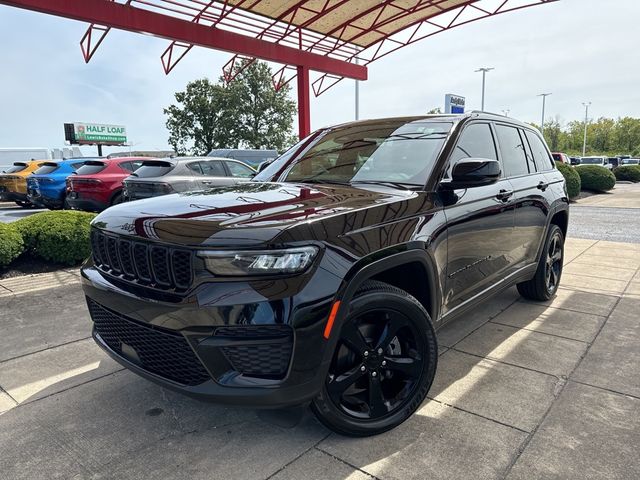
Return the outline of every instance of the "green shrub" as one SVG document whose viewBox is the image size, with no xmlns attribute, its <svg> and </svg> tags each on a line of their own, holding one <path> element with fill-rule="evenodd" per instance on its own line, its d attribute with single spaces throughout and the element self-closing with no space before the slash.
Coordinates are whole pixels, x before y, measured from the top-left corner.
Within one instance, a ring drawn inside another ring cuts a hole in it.
<svg viewBox="0 0 640 480">
<path fill-rule="evenodd" d="M 576 170 L 580 176 L 582 189 L 599 192 L 607 191 L 613 189 L 615 185 L 616 179 L 613 173 L 606 168 L 598 165 L 581 165 L 576 168 Z"/>
<path fill-rule="evenodd" d="M 568 194 L 570 199 L 576 198 L 579 194 L 581 189 L 581 182 L 580 175 L 577 173 L 575 168 L 562 162 L 556 162 L 556 166 L 565 178 Z"/>
<path fill-rule="evenodd" d="M 0 267 L 4 267 L 8 265 L 24 251 L 22 236 L 12 224 L 6 224 L 0 223 Z"/>
<path fill-rule="evenodd" d="M 625 165 L 617 167 L 613 171 L 613 172 L 617 180 L 622 181 L 640 182 L 640 166 L 636 165 Z"/>
<path fill-rule="evenodd" d="M 90 255 L 90 242 L 89 237 L 90 223 L 96 214 L 76 211 L 51 211 L 36 214 L 14 222 L 15 227 L 21 235 L 26 249 L 35 256 L 51 261 L 70 265 L 79 263 Z"/>
</svg>

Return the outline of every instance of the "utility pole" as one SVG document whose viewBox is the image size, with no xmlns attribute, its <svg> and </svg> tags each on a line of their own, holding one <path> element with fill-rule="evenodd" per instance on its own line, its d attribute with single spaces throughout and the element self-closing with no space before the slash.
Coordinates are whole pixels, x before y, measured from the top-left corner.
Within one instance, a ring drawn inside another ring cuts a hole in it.
<svg viewBox="0 0 640 480">
<path fill-rule="evenodd" d="M 545 111 L 546 97 L 550 95 L 552 95 L 552 93 L 542 93 L 537 96 L 542 97 L 542 110 L 541 129 L 541 133 L 544 139 L 544 127 Z"/>
<path fill-rule="evenodd" d="M 588 111 L 589 107 L 591 104 L 591 102 L 583 102 L 582 104 L 585 108 L 585 112 L 584 131 L 583 146 L 582 157 L 586 156 L 587 133 L 588 115 Z"/>
<path fill-rule="evenodd" d="M 486 77 L 486 73 L 495 69 L 492 67 L 482 67 L 475 71 L 476 72 L 482 72 L 482 86 L 481 107 L 481 111 L 485 111 L 485 91 Z"/>
</svg>

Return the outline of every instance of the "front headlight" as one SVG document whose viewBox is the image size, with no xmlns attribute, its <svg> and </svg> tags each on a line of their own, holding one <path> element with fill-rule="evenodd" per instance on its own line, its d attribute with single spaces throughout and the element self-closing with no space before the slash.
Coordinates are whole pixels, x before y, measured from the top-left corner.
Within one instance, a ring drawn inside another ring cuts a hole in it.
<svg viewBox="0 0 640 480">
<path fill-rule="evenodd" d="M 314 246 L 276 250 L 252 251 L 203 251 L 198 253 L 199 257 L 203 258 L 207 269 L 216 275 L 225 276 L 241 276 L 286 274 L 301 273 L 310 266 L 318 252 L 318 248 Z"/>
</svg>

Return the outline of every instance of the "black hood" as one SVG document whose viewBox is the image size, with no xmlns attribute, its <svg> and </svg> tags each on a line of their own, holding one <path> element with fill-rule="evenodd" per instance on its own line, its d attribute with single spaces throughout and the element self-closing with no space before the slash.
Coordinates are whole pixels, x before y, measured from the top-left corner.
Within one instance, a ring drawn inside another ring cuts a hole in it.
<svg viewBox="0 0 640 480">
<path fill-rule="evenodd" d="M 248 183 L 195 192 L 189 192 L 124 203 L 107 209 L 92 222 L 95 227 L 119 234 L 134 236 L 175 244 L 197 246 L 253 246 L 269 244 L 285 230 L 319 221 L 331 221 L 335 217 L 366 209 L 417 197 L 416 192 L 374 187 L 360 188 L 337 185 L 309 185 L 285 183 Z M 360 228 L 370 225 L 355 225 L 351 228 Z"/>
</svg>

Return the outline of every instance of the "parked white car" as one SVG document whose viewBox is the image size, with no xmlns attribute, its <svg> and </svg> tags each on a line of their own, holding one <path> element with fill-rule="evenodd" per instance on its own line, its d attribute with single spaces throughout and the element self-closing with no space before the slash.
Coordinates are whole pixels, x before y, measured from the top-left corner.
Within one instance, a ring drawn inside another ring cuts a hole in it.
<svg viewBox="0 0 640 480">
<path fill-rule="evenodd" d="M 610 170 L 614 167 L 608 162 L 608 157 L 602 156 L 589 156 L 587 157 L 582 157 L 580 161 L 580 165 L 598 165 L 606 168 Z"/>
</svg>

